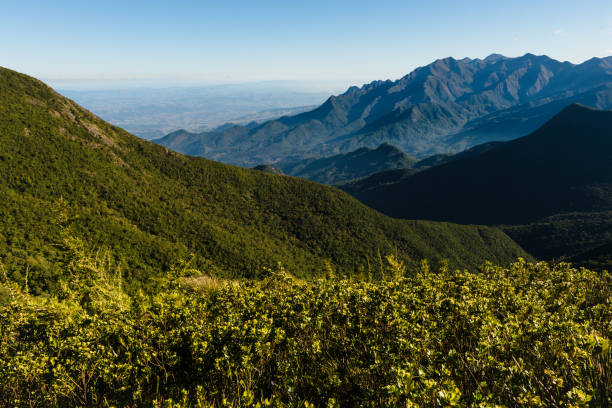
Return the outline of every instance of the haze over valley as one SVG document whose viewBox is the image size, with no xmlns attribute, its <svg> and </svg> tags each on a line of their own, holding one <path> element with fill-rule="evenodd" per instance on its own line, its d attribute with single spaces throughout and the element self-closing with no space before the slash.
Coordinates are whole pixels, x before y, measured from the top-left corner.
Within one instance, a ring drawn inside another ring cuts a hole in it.
<svg viewBox="0 0 612 408">
<path fill-rule="evenodd" d="M 68 84 L 62 82 L 58 83 L 58 91 L 91 110 L 102 118 L 147 140 L 160 138 L 173 131 L 183 129 L 193 132 L 209 131 L 228 123 L 244 125 L 254 121 L 260 122 L 286 115 L 293 115 L 312 109 L 324 101 L 330 94 L 340 89 L 340 84 L 333 82 L 325 82 L 273 81 L 261 83 L 242 83 L 230 84 L 163 86 L 151 80 L 147 87 L 139 86 L 131 86 L 129 81 L 106 85 L 102 82 Z"/>
</svg>

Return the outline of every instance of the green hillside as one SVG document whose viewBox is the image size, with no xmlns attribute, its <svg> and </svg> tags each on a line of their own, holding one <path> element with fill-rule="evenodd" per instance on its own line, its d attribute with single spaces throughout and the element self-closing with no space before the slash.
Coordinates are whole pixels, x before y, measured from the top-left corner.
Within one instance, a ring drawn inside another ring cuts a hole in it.
<svg viewBox="0 0 612 408">
<path fill-rule="evenodd" d="M 431 222 L 398 221 L 375 212 L 341 191 L 306 181 L 233 167 L 199 158 L 187 157 L 136 137 L 103 121 L 33 78 L 5 69 L 0 69 L 0 258 L 10 278 L 22 283 L 27 281 L 31 291 L 37 294 L 55 286 L 65 267 L 67 251 L 109 251 L 122 268 L 129 285 L 156 286 L 156 277 L 184 260 L 205 272 L 218 275 L 251 277 L 260 275 L 265 268 L 281 263 L 297 276 L 307 276 L 325 270 L 326 263 L 347 273 L 376 274 L 380 269 L 380 255 L 396 253 L 400 259 L 418 260 L 425 257 L 435 262 L 446 257 L 453 266 L 472 266 L 487 260 L 503 264 L 525 253 L 499 229 Z"/>
<path fill-rule="evenodd" d="M 536 131 L 524 137 L 505 143 L 478 155 L 435 166 L 410 176 L 386 183 L 378 183 L 375 176 L 342 187 L 366 204 L 393 217 L 491 225 L 504 225 L 503 230 L 530 253 L 540 259 L 550 259 L 573 256 L 609 241 L 612 209 L 612 112 L 592 109 L 573 103 Z"/>
<path fill-rule="evenodd" d="M 524 248 L 529 248 L 530 252 L 539 259 L 557 259 L 570 257 L 586 252 L 599 246 L 603 243 L 612 242 L 612 211 L 605 211 L 601 212 L 585 212 L 557 214 L 528 224 L 518 225 L 504 225 L 499 227 L 516 241 L 521 243 Z"/>
<path fill-rule="evenodd" d="M 612 270 L 612 242 L 607 242 L 607 243 L 591 249 L 575 256 L 569 259 L 570 262 L 581 265 L 585 267 L 594 269 L 595 270 Z"/>
</svg>

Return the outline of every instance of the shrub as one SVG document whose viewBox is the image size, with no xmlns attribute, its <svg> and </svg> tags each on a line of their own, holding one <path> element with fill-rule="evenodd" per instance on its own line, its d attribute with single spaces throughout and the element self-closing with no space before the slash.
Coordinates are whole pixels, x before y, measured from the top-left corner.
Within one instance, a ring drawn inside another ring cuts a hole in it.
<svg viewBox="0 0 612 408">
<path fill-rule="evenodd" d="M 0 399 L 10 406 L 146 406 L 169 407 L 280 406 L 609 406 L 611 397 L 610 296 L 611 274 L 573 268 L 567 264 L 527 263 L 520 260 L 507 269 L 485 264 L 479 272 L 432 270 L 425 263 L 421 270 L 396 275 L 393 280 L 370 282 L 331 278 L 310 282 L 298 280 L 283 270 L 269 271 L 263 280 L 226 283 L 212 278 L 176 277 L 155 297 L 135 297 L 91 305 L 78 296 L 58 298 L 27 295 L 13 285 L 5 288 L 12 293 L 0 308 Z M 402 272 L 405 267 L 390 256 L 390 268 Z M 104 280 L 92 279 L 94 287 L 106 284 Z"/>
</svg>

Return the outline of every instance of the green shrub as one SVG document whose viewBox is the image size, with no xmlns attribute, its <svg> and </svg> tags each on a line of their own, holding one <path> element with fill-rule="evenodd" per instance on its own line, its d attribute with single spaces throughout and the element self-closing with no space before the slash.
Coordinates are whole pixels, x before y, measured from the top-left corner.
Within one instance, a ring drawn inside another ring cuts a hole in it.
<svg viewBox="0 0 612 408">
<path fill-rule="evenodd" d="M 135 296 L 130 299 L 116 294 L 121 287 L 109 285 L 115 295 L 99 297 L 105 301 L 91 302 L 81 293 L 109 293 L 107 264 L 74 263 L 73 280 L 89 275 L 89 285 L 67 284 L 65 299 L 34 297 L 10 285 L 11 297 L 0 309 L 0 400 L 11 406 L 156 406 L 160 407 L 285 406 L 609 406 L 612 374 L 610 339 L 612 311 L 610 305 L 611 276 L 565 265 L 518 262 L 507 268 L 486 265 L 476 272 L 421 269 L 404 273 L 405 267 L 389 256 L 389 268 L 401 271 L 393 280 L 370 282 L 333 278 L 311 282 L 299 280 L 279 268 L 260 281 L 221 281 L 213 278 L 181 277 L 179 272 L 155 297 Z"/>
</svg>

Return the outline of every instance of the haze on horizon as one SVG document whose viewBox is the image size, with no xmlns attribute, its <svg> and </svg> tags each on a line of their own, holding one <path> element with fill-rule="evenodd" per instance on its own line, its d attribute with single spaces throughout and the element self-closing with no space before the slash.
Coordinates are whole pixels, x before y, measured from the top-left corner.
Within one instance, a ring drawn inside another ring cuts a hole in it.
<svg viewBox="0 0 612 408">
<path fill-rule="evenodd" d="M 578 63 L 595 56 L 612 56 L 612 2 L 599 0 L 583 2 L 545 0 L 537 2 L 523 0 L 498 2 L 466 1 L 459 5 L 450 1 L 433 1 L 429 2 L 382 0 L 376 2 L 356 0 L 293 2 L 270 0 L 259 2 L 240 0 L 221 2 L 203 1 L 124 1 L 88 2 L 61 0 L 53 2 L 4 0 L 0 19 L 1 65 L 45 80 L 56 86 L 78 83 L 181 85 L 285 80 L 357 84 L 378 79 L 397 79 L 417 67 L 446 56 L 482 58 L 493 52 L 515 57 L 529 52 Z"/>
</svg>

